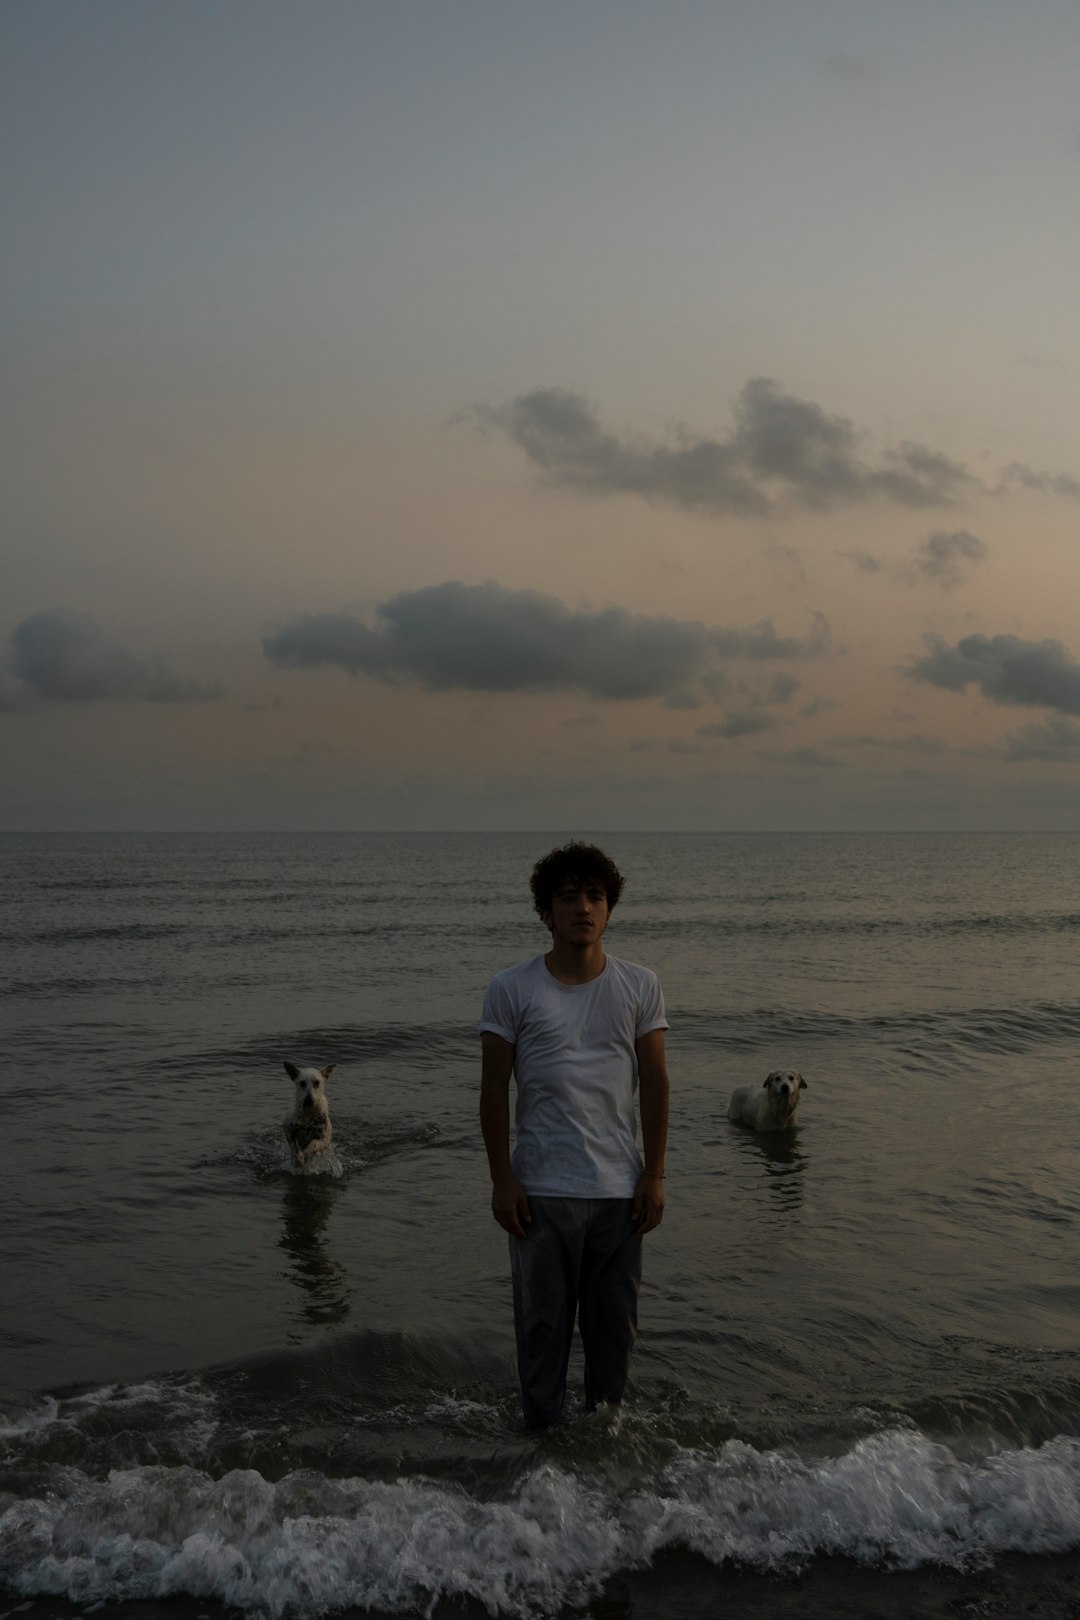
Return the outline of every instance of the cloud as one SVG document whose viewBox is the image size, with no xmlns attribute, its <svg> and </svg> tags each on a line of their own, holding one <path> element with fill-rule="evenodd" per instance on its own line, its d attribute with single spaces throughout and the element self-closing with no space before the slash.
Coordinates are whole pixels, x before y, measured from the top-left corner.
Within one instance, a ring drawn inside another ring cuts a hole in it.
<svg viewBox="0 0 1080 1620">
<path fill-rule="evenodd" d="M 802 746 L 783 752 L 758 751 L 758 757 L 769 762 L 796 768 L 801 770 L 836 769 L 845 769 L 847 763 L 812 747 Z"/>
<path fill-rule="evenodd" d="M 30 706 L 30 696 L 23 682 L 16 679 L 6 670 L 0 668 L 0 713 L 22 711 Z"/>
<path fill-rule="evenodd" d="M 807 719 L 814 718 L 827 711 L 841 706 L 838 701 L 819 694 L 798 708 L 798 717 Z"/>
<path fill-rule="evenodd" d="M 539 469 L 561 486 L 605 494 L 628 493 L 698 511 L 739 515 L 761 515 L 771 510 L 772 503 L 740 466 L 740 456 L 733 446 L 713 440 L 688 438 L 674 447 L 651 446 L 644 441 L 621 440 L 603 431 L 584 398 L 566 390 L 544 389 L 521 395 L 504 407 L 478 409 L 478 420 L 500 427 Z"/>
<path fill-rule="evenodd" d="M 760 478 L 785 482 L 803 505 L 817 507 L 858 496 L 861 475 L 855 452 L 856 438 L 851 423 L 845 418 L 827 415 L 820 406 L 780 392 L 770 380 L 758 377 L 745 384 L 736 407 L 736 444 L 742 457 Z"/>
<path fill-rule="evenodd" d="M 839 551 L 839 555 L 849 558 L 859 571 L 869 573 L 880 572 L 885 566 L 881 559 L 871 553 L 864 551 Z"/>
<path fill-rule="evenodd" d="M 771 728 L 774 723 L 774 718 L 766 712 L 759 710 L 735 711 L 728 714 L 723 721 L 701 726 L 696 729 L 699 736 L 730 739 L 759 734 Z"/>
<path fill-rule="evenodd" d="M 746 629 L 712 629 L 699 622 L 633 615 L 619 608 L 575 612 L 553 597 L 531 590 L 514 590 L 491 583 L 474 586 L 452 581 L 396 595 L 375 607 L 375 627 L 344 611 L 296 618 L 263 639 L 264 655 L 277 666 L 290 669 L 328 665 L 390 683 L 418 683 L 432 690 L 466 689 L 495 692 L 575 690 L 610 700 L 662 697 L 673 706 L 695 706 L 695 688 L 702 688 L 722 659 L 805 659 L 825 656 L 831 649 L 831 633 L 824 617 L 816 614 L 806 638 L 779 637 L 769 619 Z"/>
<path fill-rule="evenodd" d="M 765 547 L 764 555 L 772 565 L 773 577 L 780 586 L 792 590 L 799 590 L 805 588 L 808 582 L 808 575 L 799 553 L 795 548 L 772 541 Z"/>
<path fill-rule="evenodd" d="M 832 634 L 828 619 L 821 612 L 813 612 L 811 632 L 804 638 L 778 637 L 769 619 L 744 630 L 715 630 L 711 632 L 712 644 L 720 655 L 727 658 L 760 659 L 805 659 L 825 656 L 833 649 Z"/>
<path fill-rule="evenodd" d="M 788 703 L 801 688 L 801 681 L 787 671 L 783 671 L 774 676 L 763 699 L 764 702 L 778 705 Z"/>
<path fill-rule="evenodd" d="M 921 734 L 910 734 L 891 738 L 887 738 L 872 734 L 836 735 L 828 739 L 831 746 L 852 749 L 875 749 L 936 755 L 945 752 L 945 743 L 940 737 Z"/>
<path fill-rule="evenodd" d="M 945 752 L 946 744 L 941 737 L 929 734 L 913 733 L 891 739 L 886 746 L 894 750 L 912 752 L 930 755 L 937 755 Z"/>
<path fill-rule="evenodd" d="M 935 532 L 930 535 L 916 554 L 914 564 L 917 573 L 949 590 L 960 582 L 969 568 L 976 565 L 988 556 L 988 547 L 978 537 L 964 530 L 952 532 Z"/>
<path fill-rule="evenodd" d="M 912 678 L 947 690 L 960 691 L 975 683 L 989 700 L 997 704 L 1047 707 L 1066 714 L 1080 714 L 1080 667 L 1058 640 L 1048 639 L 1038 642 L 1025 641 L 1011 635 L 988 636 L 977 634 L 966 637 L 950 648 L 940 636 L 926 636 L 927 656 L 912 663 L 905 672 Z"/>
<path fill-rule="evenodd" d="M 619 437 L 602 428 L 593 409 L 581 395 L 562 389 L 541 389 L 519 395 L 504 407 L 477 407 L 471 414 L 476 423 L 503 431 L 551 481 L 562 486 L 599 494 L 631 494 L 706 514 L 754 516 L 772 514 L 785 505 L 825 511 L 840 505 L 880 498 L 905 507 L 944 507 L 984 486 L 960 464 L 925 446 L 906 442 L 873 465 L 860 457 L 858 436 L 849 419 L 826 413 L 819 405 L 782 392 L 770 378 L 750 378 L 736 401 L 734 431 L 726 440 L 680 433 L 674 445 L 655 445 L 640 437 Z"/>
<path fill-rule="evenodd" d="M 960 583 L 970 571 L 990 555 L 989 549 L 981 539 L 966 530 L 932 532 L 907 560 L 890 565 L 883 559 L 868 551 L 839 551 L 838 555 L 848 558 L 860 573 L 881 574 L 910 585 L 928 581 L 948 591 Z"/>
<path fill-rule="evenodd" d="M 746 701 L 746 708 L 730 709 L 722 720 L 699 726 L 696 734 L 705 737 L 732 739 L 759 734 L 774 727 L 777 718 L 767 710 L 789 704 L 801 688 L 801 681 L 788 671 L 783 670 L 776 673 L 765 687 L 754 683 L 737 683 L 736 688 Z M 733 683 L 727 682 L 728 690 Z"/>
<path fill-rule="evenodd" d="M 886 467 L 867 473 L 866 483 L 868 492 L 887 496 L 899 504 L 912 507 L 950 506 L 965 495 L 970 495 L 981 490 L 984 486 L 960 464 L 943 454 L 916 443 L 905 442 L 898 451 L 886 453 Z"/>
<path fill-rule="evenodd" d="M 1004 750 L 1004 758 L 1019 762 L 1035 760 L 1063 763 L 1074 763 L 1080 760 L 1080 727 L 1065 718 L 1054 718 L 1043 724 L 1024 727 L 1007 741 Z"/>
<path fill-rule="evenodd" d="M 1058 473 L 1038 472 L 1023 463 L 1013 463 L 1004 469 L 998 488 L 998 493 L 1008 493 L 1016 489 L 1054 494 L 1067 499 L 1080 499 L 1080 481 L 1068 474 Z"/>
<path fill-rule="evenodd" d="M 8 670 L 28 698 L 57 702 L 132 701 L 163 703 L 210 701 L 221 696 L 220 684 L 201 682 L 179 675 L 161 663 L 147 663 L 111 639 L 90 617 L 56 611 L 43 611 L 28 617 L 14 629 L 10 637 L 13 653 Z"/>
</svg>

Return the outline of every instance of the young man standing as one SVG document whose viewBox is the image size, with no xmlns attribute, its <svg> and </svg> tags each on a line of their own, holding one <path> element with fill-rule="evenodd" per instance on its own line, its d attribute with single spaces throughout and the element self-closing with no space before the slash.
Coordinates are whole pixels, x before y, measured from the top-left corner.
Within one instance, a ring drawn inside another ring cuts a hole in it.
<svg viewBox="0 0 1080 1620">
<path fill-rule="evenodd" d="M 597 846 L 573 842 L 539 860 L 530 879 L 536 909 L 551 934 L 551 950 L 496 975 L 487 989 L 481 1023 L 483 1055 L 480 1118 L 493 1186 L 493 1217 L 509 1234 L 517 1351 L 525 1420 L 530 1427 L 545 1427 L 561 1415 L 575 1316 L 579 1322 L 585 1361 L 586 1408 L 622 1399 L 636 1330 L 642 1238 L 662 1221 L 669 1090 L 662 1032 L 668 1027 L 659 982 L 653 972 L 604 953 L 602 938 L 625 881 L 612 860 Z M 510 1077 L 516 1077 L 515 1144 L 510 1154 Z M 636 1142 L 635 1089 L 640 1100 L 642 1152 Z"/>
</svg>

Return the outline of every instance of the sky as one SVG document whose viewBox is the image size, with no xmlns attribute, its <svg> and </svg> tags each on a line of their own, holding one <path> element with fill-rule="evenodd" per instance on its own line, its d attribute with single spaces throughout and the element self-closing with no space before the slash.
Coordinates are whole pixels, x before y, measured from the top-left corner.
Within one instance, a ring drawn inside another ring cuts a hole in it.
<svg viewBox="0 0 1080 1620">
<path fill-rule="evenodd" d="M 1073 0 L 543 0 L 228 0 L 12 0 L 0 10 L 4 346 L 0 557 L 0 830 L 1051 830 L 1080 828 L 1080 104 L 1080 10 Z"/>
</svg>

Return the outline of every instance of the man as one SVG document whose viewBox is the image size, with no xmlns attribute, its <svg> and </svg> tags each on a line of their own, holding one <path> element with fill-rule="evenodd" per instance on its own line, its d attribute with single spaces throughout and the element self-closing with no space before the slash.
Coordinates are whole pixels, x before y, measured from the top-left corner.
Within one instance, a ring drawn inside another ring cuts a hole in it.
<svg viewBox="0 0 1080 1620">
<path fill-rule="evenodd" d="M 662 1221 L 669 1090 L 662 1032 L 668 1027 L 659 983 L 652 971 L 605 954 L 602 938 L 625 881 L 612 860 L 597 846 L 571 842 L 537 862 L 530 881 L 536 908 L 551 937 L 551 950 L 496 975 L 487 989 L 482 1016 L 481 1124 L 493 1184 L 492 1211 L 509 1238 L 519 1373 L 526 1425 L 543 1428 L 560 1417 L 576 1315 L 585 1359 L 586 1409 L 622 1399 L 636 1330 L 642 1238 Z M 516 1077 L 515 1145 L 510 1152 L 510 1077 Z M 636 1144 L 635 1089 L 639 1095 L 643 1155 Z"/>
</svg>

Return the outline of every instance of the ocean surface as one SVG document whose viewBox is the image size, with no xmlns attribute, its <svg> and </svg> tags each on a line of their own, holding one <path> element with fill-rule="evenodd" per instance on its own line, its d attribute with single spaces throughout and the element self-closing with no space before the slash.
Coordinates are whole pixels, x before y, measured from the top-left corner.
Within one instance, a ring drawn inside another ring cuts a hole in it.
<svg viewBox="0 0 1080 1620">
<path fill-rule="evenodd" d="M 603 1617 L 1064 1616 L 1080 1613 L 1080 1073 L 1080 835 L 609 835 L 596 831 L 628 877 L 607 947 L 658 971 L 667 997 L 673 1112 L 664 1226 L 649 1238 L 631 1396 L 620 1412 L 580 1413 L 580 1363 L 566 1424 L 537 1438 L 520 1429 L 505 1237 L 493 1223 L 477 1117 L 479 1008 L 491 973 L 546 946 L 526 885 L 533 860 L 569 835 L 7 836 L 0 838 L 3 1173 L 0 1177 L 0 1615 L 44 1617 L 389 1614 Z M 328 1087 L 341 1177 L 293 1175 L 280 1128 L 293 1096 L 283 1062 L 337 1066 Z M 784 1064 L 807 1077 L 797 1130 L 768 1140 L 726 1121 L 730 1090 Z"/>
</svg>

